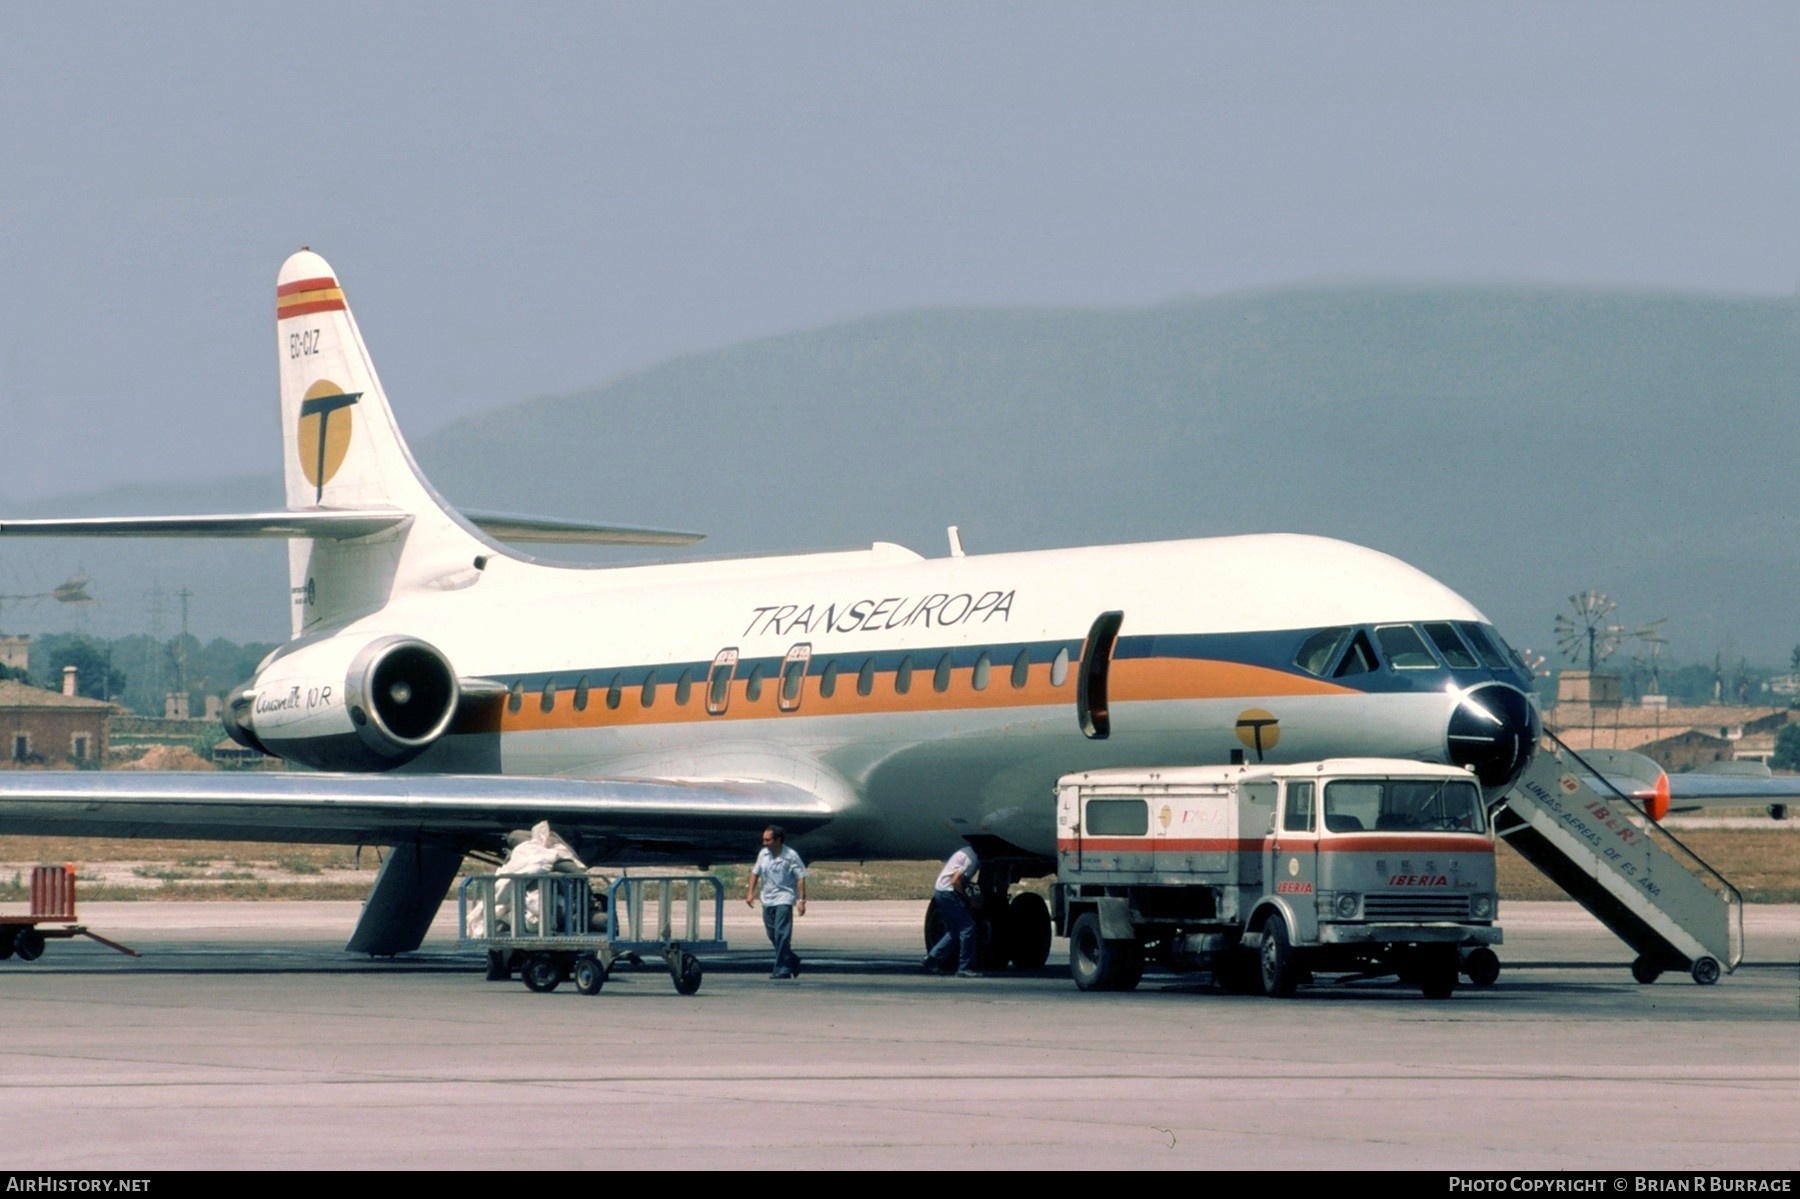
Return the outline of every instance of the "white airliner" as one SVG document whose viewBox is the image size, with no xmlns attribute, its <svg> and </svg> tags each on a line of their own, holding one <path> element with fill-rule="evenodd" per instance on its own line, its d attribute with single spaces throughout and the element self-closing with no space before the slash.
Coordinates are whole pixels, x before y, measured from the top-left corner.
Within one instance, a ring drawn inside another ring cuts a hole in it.
<svg viewBox="0 0 1800 1199">
<path fill-rule="evenodd" d="M 257 536 L 289 539 L 293 635 L 229 701 L 226 728 L 238 741 L 318 773 L 8 773 L 0 777 L 0 833 L 272 840 L 392 846 L 349 949 L 387 955 L 416 948 L 468 851 L 497 850 L 507 832 L 547 819 L 592 862 L 733 860 L 753 852 L 761 825 L 782 822 L 809 858 L 932 858 L 968 839 L 982 849 L 988 894 L 1055 868 L 1054 783 L 1065 772 L 1116 767 L 1388 756 L 1469 766 L 1494 796 L 1525 768 L 1540 732 L 1529 676 L 1480 612 L 1444 585 L 1391 556 L 1330 539 L 1279 534 L 989 555 L 926 558 L 890 543 L 852 552 L 615 568 L 546 564 L 508 548 L 501 539 L 672 544 L 692 535 L 455 512 L 424 480 L 403 441 L 334 271 L 318 254 L 298 252 L 280 270 L 276 308 L 287 511 L 241 515 L 4 522 L 6 535 Z M 1044 929 L 1043 905 L 1025 902 L 1016 918 Z"/>
</svg>

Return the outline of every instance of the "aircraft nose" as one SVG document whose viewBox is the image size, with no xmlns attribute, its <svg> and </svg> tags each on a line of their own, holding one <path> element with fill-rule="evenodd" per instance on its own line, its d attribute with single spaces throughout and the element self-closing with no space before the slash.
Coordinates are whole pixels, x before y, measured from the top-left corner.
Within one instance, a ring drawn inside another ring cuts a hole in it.
<svg viewBox="0 0 1800 1199">
<path fill-rule="evenodd" d="M 1474 687 L 1460 695 L 1448 721 L 1446 734 L 1448 761 L 1472 769 L 1485 790 L 1499 790 L 1511 785 L 1519 777 L 1535 752 L 1541 728 L 1535 705 L 1517 688 L 1496 683 Z"/>
</svg>

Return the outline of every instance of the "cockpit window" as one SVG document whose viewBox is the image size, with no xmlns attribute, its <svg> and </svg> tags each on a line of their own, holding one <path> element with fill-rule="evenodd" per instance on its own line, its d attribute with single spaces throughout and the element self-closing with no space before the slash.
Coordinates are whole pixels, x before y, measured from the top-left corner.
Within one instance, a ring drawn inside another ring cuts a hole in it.
<svg viewBox="0 0 1800 1199">
<path fill-rule="evenodd" d="M 1435 668 L 1439 664 L 1412 625 L 1388 625 L 1377 627 L 1375 631 L 1377 640 L 1383 654 L 1395 669 L 1412 669 Z"/>
<path fill-rule="evenodd" d="M 1494 670 L 1502 670 L 1510 668 L 1513 664 L 1508 654 L 1496 643 L 1497 639 L 1491 631 L 1484 626 L 1470 622 L 1459 622 L 1457 627 L 1474 647 L 1485 667 Z"/>
<path fill-rule="evenodd" d="M 1324 677 L 1343 642 L 1350 636 L 1351 630 L 1341 627 L 1322 630 L 1311 635 L 1303 643 L 1295 655 L 1294 664 L 1300 669 L 1316 676 Z"/>
<path fill-rule="evenodd" d="M 1332 674 L 1332 678 L 1341 678 L 1373 671 L 1380 666 L 1366 632 L 1358 630 L 1354 634 Z"/>
<path fill-rule="evenodd" d="M 1422 625 L 1425 631 L 1451 668 L 1455 670 L 1477 669 L 1479 663 L 1476 656 L 1465 644 L 1452 624 L 1448 622 L 1435 622 Z"/>
</svg>

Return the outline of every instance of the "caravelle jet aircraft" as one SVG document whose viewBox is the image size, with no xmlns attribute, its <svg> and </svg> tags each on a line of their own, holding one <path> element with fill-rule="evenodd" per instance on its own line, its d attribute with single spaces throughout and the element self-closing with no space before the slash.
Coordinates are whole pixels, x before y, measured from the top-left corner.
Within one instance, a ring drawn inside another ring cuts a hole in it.
<svg viewBox="0 0 1800 1199">
<path fill-rule="evenodd" d="M 927 559 L 891 543 L 851 552 L 614 568 L 547 564 L 505 547 L 503 540 L 676 543 L 691 535 L 457 513 L 427 484 L 406 448 L 333 269 L 304 249 L 281 267 L 276 308 L 287 511 L 237 515 L 4 522 L 3 535 L 252 536 L 289 539 L 292 635 L 229 700 L 224 722 L 233 739 L 312 772 L 201 774 L 19 772 L 0 777 L 0 832 L 368 844 L 391 847 L 349 949 L 384 955 L 416 949 L 468 851 L 497 850 L 508 832 L 547 819 L 592 862 L 711 861 L 745 853 L 764 823 L 782 822 L 811 858 L 913 858 L 942 855 L 966 838 L 982 850 L 988 898 L 1055 866 L 1054 781 L 1066 772 L 1116 766 L 1388 756 L 1466 765 L 1495 796 L 1525 768 L 1540 732 L 1528 674 L 1478 610 L 1442 584 L 1393 557 L 1332 539 L 1278 534 L 974 556 Z M 1021 893 L 999 921 L 1002 940 L 1035 967 L 1050 943 L 1044 904 Z"/>
</svg>

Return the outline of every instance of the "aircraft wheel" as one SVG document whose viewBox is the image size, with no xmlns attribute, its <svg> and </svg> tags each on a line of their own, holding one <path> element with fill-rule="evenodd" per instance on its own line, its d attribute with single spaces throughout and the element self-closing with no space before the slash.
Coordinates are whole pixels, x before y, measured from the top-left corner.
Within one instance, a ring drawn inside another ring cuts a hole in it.
<svg viewBox="0 0 1800 1199">
<path fill-rule="evenodd" d="M 589 996 L 599 995 L 606 980 L 606 972 L 596 955 L 589 953 L 578 956 L 573 967 L 574 984 L 579 993 Z"/>
<path fill-rule="evenodd" d="M 1018 970 L 1035 972 L 1047 964 L 1052 942 L 1052 927 L 1048 908 L 1042 897 L 1034 893 L 1024 892 L 1014 897 L 1007 910 L 1008 950 L 1012 965 Z"/>
<path fill-rule="evenodd" d="M 1472 950 L 1462 961 L 1461 970 L 1469 979 L 1472 985 L 1479 987 L 1488 987 L 1493 985 L 1499 976 L 1501 967 L 1497 954 L 1491 949 L 1484 946 Z"/>
<path fill-rule="evenodd" d="M 27 926 L 17 930 L 14 941 L 14 951 L 22 962 L 31 962 L 36 960 L 43 954 L 46 943 L 44 936 L 36 928 Z"/>
<path fill-rule="evenodd" d="M 535 992 L 545 993 L 555 990 L 564 978 L 563 967 L 554 956 L 548 953 L 537 953 L 528 958 L 520 972 L 522 980 L 527 988 Z"/>
<path fill-rule="evenodd" d="M 1709 956 L 1704 956 L 1694 961 L 1690 972 L 1695 982 L 1700 985 L 1713 985 L 1718 981 L 1721 975 L 1721 967 L 1717 960 Z"/>
<path fill-rule="evenodd" d="M 703 975 L 702 968 L 697 958 L 683 951 L 676 958 L 671 967 L 672 979 L 676 991 L 683 995 L 691 995 L 697 992 L 701 985 Z"/>
<path fill-rule="evenodd" d="M 1264 923 L 1259 958 L 1259 975 L 1263 995 L 1279 998 L 1291 997 L 1298 984 L 1298 972 L 1295 968 L 1289 934 L 1283 917 L 1278 914 L 1271 914 Z"/>
<path fill-rule="evenodd" d="M 1662 968 L 1646 955 L 1641 955 L 1632 962 L 1631 972 L 1635 981 L 1642 985 L 1648 985 L 1654 983 L 1663 972 Z"/>
<path fill-rule="evenodd" d="M 923 923 L 924 947 L 927 953 L 934 947 L 946 930 L 934 898 L 928 902 Z"/>
</svg>

